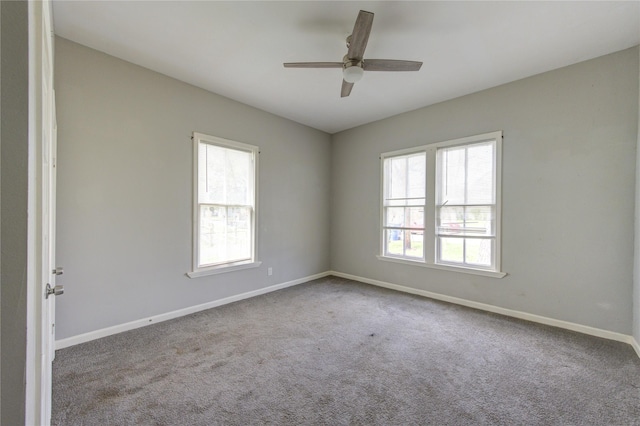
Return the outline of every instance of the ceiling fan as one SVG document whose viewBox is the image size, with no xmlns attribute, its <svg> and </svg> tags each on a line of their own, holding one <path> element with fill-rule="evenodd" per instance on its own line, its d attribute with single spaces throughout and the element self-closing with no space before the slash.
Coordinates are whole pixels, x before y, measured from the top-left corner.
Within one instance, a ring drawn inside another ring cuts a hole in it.
<svg viewBox="0 0 640 426">
<path fill-rule="evenodd" d="M 354 26 L 352 34 L 347 37 L 346 41 L 348 52 L 344 57 L 342 62 L 306 62 L 284 63 L 284 67 L 291 68 L 343 68 L 343 79 L 341 91 L 341 97 L 346 97 L 350 95 L 354 83 L 358 81 L 362 78 L 364 71 L 417 71 L 422 67 L 422 62 L 402 60 L 374 59 L 363 60 L 364 53 L 372 26 L 374 13 L 360 10 Z"/>
</svg>

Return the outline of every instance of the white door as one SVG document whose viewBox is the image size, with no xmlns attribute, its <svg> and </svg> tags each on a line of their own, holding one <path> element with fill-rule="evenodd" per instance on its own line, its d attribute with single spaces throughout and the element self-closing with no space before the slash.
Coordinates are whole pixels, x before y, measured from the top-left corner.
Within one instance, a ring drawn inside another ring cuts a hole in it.
<svg viewBox="0 0 640 426">
<path fill-rule="evenodd" d="M 56 287 L 56 275 L 60 272 L 56 268 L 55 261 L 56 131 L 55 107 L 53 81 L 53 31 L 50 0 L 39 2 L 29 2 L 30 92 L 30 141 L 34 158 L 30 165 L 33 169 L 33 179 L 30 178 L 30 190 L 36 195 L 30 208 L 36 218 L 30 241 L 32 260 L 35 270 L 32 290 L 29 295 L 27 327 L 29 331 L 27 335 L 27 403 L 26 416 L 27 424 L 42 425 L 50 425 L 51 413 L 52 365 L 55 352 L 54 318 L 55 314 L 55 295 L 63 293 L 61 287 Z"/>
<path fill-rule="evenodd" d="M 41 372 L 43 387 L 42 413 L 46 425 L 50 424 L 51 414 L 52 364 L 55 352 L 55 333 L 54 329 L 55 299 L 52 292 L 56 285 L 55 280 L 55 148 L 55 124 L 53 91 L 52 50 L 52 39 L 48 25 L 48 19 L 43 19 L 44 29 L 42 36 L 43 50 L 42 65 L 43 69 L 42 82 L 42 121 L 43 127 L 42 138 L 42 270 L 41 284 L 45 287 L 40 291 L 43 298 L 42 322 L 42 352 L 41 357 L 42 363 Z M 42 15 L 47 15 L 44 9 Z"/>
<path fill-rule="evenodd" d="M 42 283 L 44 287 L 41 292 L 43 299 L 42 320 L 42 369 L 41 374 L 43 386 L 43 398 L 41 402 L 44 424 L 49 425 L 51 417 L 52 365 L 55 354 L 55 295 L 62 292 L 60 287 L 56 288 L 56 277 L 57 271 L 55 261 L 55 229 L 56 163 L 56 130 L 55 103 L 53 85 L 53 32 L 51 14 L 51 3 L 43 3 L 42 20 L 42 110 L 42 234 Z"/>
</svg>

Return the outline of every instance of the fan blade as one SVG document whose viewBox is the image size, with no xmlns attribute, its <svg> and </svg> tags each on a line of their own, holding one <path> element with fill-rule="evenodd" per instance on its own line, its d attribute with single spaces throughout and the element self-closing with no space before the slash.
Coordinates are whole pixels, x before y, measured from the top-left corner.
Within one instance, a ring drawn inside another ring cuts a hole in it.
<svg viewBox="0 0 640 426">
<path fill-rule="evenodd" d="M 359 61 L 363 60 L 364 53 L 372 26 L 374 14 L 366 11 L 360 10 L 352 33 L 350 39 L 347 57 L 350 59 L 355 59 Z"/>
<path fill-rule="evenodd" d="M 354 83 L 349 83 L 343 80 L 342 84 L 341 93 L 341 97 L 348 97 L 350 94 Z"/>
<path fill-rule="evenodd" d="M 284 67 L 291 68 L 343 68 L 343 62 L 298 62 L 296 63 L 283 63 Z"/>
<path fill-rule="evenodd" d="M 364 70 L 369 71 L 419 71 L 422 65 L 422 62 L 413 61 L 397 60 L 375 59 L 368 59 L 363 62 L 363 66 Z"/>
</svg>

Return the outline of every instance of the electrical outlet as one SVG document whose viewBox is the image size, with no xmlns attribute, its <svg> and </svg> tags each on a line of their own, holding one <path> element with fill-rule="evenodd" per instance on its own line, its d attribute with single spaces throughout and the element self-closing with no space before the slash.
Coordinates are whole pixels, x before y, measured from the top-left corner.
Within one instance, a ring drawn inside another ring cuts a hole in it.
<svg viewBox="0 0 640 426">
<path fill-rule="evenodd" d="M 268 275 L 271 276 L 272 276 L 273 272 L 272 267 L 269 267 L 268 270 Z"/>
</svg>

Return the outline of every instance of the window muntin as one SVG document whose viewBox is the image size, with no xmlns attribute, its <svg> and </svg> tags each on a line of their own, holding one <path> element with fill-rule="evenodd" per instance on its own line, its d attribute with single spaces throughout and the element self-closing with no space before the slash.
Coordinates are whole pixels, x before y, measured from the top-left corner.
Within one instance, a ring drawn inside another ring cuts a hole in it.
<svg viewBox="0 0 640 426">
<path fill-rule="evenodd" d="M 197 166 L 195 171 L 194 210 L 194 272 L 202 271 L 253 262 L 255 257 L 256 177 L 258 148 L 254 146 L 196 133 L 194 133 L 194 162 Z"/>
<path fill-rule="evenodd" d="M 492 276 L 505 276 L 500 271 L 500 167 L 502 131 L 480 135 L 382 154 L 381 258 L 404 260 L 428 266 L 459 270 L 475 271 Z"/>
</svg>

